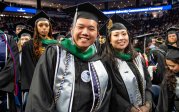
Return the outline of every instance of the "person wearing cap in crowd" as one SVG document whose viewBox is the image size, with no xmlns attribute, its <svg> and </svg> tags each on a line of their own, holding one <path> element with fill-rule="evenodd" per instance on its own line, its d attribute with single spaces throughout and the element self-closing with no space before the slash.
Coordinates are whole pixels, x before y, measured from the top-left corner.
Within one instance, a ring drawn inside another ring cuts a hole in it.
<svg viewBox="0 0 179 112">
<path fill-rule="evenodd" d="M 26 26 L 23 22 L 19 22 L 14 25 L 15 27 L 15 32 L 17 36 L 22 30 L 26 28 Z"/>
<path fill-rule="evenodd" d="M 107 69 L 112 71 L 111 76 L 112 74 L 112 79 L 113 89 L 111 95 L 110 108 L 110 112 L 148 112 L 151 110 L 152 106 L 151 82 L 149 76 L 149 74 L 145 65 L 142 60 L 141 55 L 133 50 L 131 42 L 131 37 L 129 37 L 129 34 L 127 28 L 121 23 L 117 22 L 113 22 L 111 26 L 110 28 L 109 26 L 108 36 L 106 42 L 106 46 L 104 54 L 104 56 L 102 56 L 103 61 L 108 65 Z"/>
<path fill-rule="evenodd" d="M 62 34 L 58 32 L 56 33 L 55 33 L 52 35 L 55 40 L 60 41 L 60 39 L 65 38 L 65 35 L 60 35 Z"/>
<path fill-rule="evenodd" d="M 17 43 L 19 51 L 19 71 L 21 72 L 22 57 L 22 48 L 25 42 L 26 42 L 30 41 L 33 36 L 33 32 L 29 30 L 23 29 L 24 30 L 20 31 L 18 35 L 19 39 L 18 43 Z M 26 95 L 27 97 L 28 92 L 22 92 L 22 93 L 21 95 L 21 90 L 22 89 L 19 89 L 18 99 L 19 101 L 22 105 L 22 107 L 25 106 L 27 98 Z M 20 77 L 21 73 L 19 73 L 18 81 L 19 87 L 21 88 L 21 78 Z M 21 99 L 22 97 L 22 101 L 20 101 Z"/>
<path fill-rule="evenodd" d="M 169 46 L 168 44 L 168 50 L 166 56 L 166 60 L 167 70 L 165 76 L 165 77 L 162 83 L 161 88 L 159 99 L 156 110 L 156 112 L 178 112 L 179 110 L 179 48 L 173 46 Z"/>
<path fill-rule="evenodd" d="M 25 29 L 23 29 L 23 30 L 19 32 L 18 37 L 20 38 L 17 44 L 18 44 L 18 48 L 20 53 L 20 58 L 22 54 L 21 55 L 23 44 L 24 46 L 24 43 L 30 40 L 31 40 L 31 39 L 33 36 L 33 32 L 29 30 Z M 21 62 L 20 60 L 20 65 L 21 63 Z M 19 59 L 21 60 L 21 58 Z"/>
<path fill-rule="evenodd" d="M 107 26 L 106 26 L 108 22 L 107 20 L 107 22 L 103 24 L 101 28 L 99 30 L 99 35 L 95 43 L 96 47 L 98 51 L 98 54 L 101 55 L 102 55 L 105 45 L 106 38 L 107 34 Z"/>
<path fill-rule="evenodd" d="M 108 74 L 97 53 L 96 46 L 95 48 L 94 43 L 98 35 L 98 21 L 105 20 L 109 19 L 105 15 L 90 3 L 86 3 L 80 4 L 64 9 L 65 12 L 72 12 L 76 11 L 71 32 L 71 38 L 65 38 L 61 40 L 59 46 L 50 46 L 42 56 L 38 62 L 35 70 L 33 79 L 29 94 L 29 98 L 27 102 L 26 108 L 26 112 L 37 112 L 41 111 L 45 112 L 49 111 L 52 112 L 109 112 L 108 108 L 109 102 L 110 97 L 111 85 Z"/>
<path fill-rule="evenodd" d="M 169 28 L 168 28 L 166 32 L 167 34 L 167 36 L 165 40 L 165 46 L 166 47 L 162 46 L 165 50 L 167 53 L 167 45 L 171 45 L 177 47 L 179 47 L 179 33 L 178 35 L 179 28 L 173 26 Z"/>
<path fill-rule="evenodd" d="M 12 31 L 11 32 L 13 36 L 15 41 L 18 42 L 19 38 L 18 36 L 19 32 L 20 32 L 27 27 L 26 26 L 23 22 L 19 22 L 14 24 L 15 31 L 16 32 Z"/>
<path fill-rule="evenodd" d="M 139 39 L 138 40 L 143 42 L 144 43 L 140 45 L 142 46 L 144 50 L 142 51 L 145 51 L 145 54 L 143 54 L 145 60 L 147 64 L 147 68 L 150 75 L 150 76 L 152 83 L 152 90 L 154 103 L 157 104 L 159 95 L 160 88 L 160 84 L 162 83 L 165 73 L 165 51 L 156 46 L 156 42 L 154 40 L 157 34 L 155 33 L 147 33 L 149 34 L 145 34 L 134 37 L 135 39 Z"/>
<path fill-rule="evenodd" d="M 18 61 L 19 63 L 18 54 L 18 49 L 16 44 L 12 37 L 10 35 L 6 34 L 0 29 L 0 83 L 0 112 L 5 112 L 7 111 L 12 112 L 16 112 L 17 110 L 15 104 L 14 93 L 15 95 L 17 94 L 17 90 L 15 80 L 16 82 L 16 76 L 18 68 Z M 2 12 L 7 5 L 6 3 L 0 2 L 0 12 Z"/>
<path fill-rule="evenodd" d="M 33 75 L 36 64 L 38 61 L 38 60 L 49 44 L 55 44 L 58 42 L 54 40 L 53 41 L 52 32 L 52 28 L 51 19 L 47 16 L 45 12 L 41 11 L 38 14 L 34 15 L 31 19 L 27 20 L 27 24 L 31 25 L 34 29 L 33 36 L 33 40 L 31 40 L 25 43 L 22 49 L 22 53 L 21 74 L 21 88 L 23 92 L 27 91 L 28 93 L 31 83 L 31 82 Z"/>
</svg>

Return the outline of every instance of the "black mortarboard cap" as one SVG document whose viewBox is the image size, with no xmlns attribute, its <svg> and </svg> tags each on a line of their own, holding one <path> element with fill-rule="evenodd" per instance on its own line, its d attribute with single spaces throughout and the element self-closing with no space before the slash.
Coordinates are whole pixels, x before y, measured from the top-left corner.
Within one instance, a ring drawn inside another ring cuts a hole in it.
<svg viewBox="0 0 179 112">
<path fill-rule="evenodd" d="M 18 26 L 24 26 L 25 27 L 26 26 L 24 22 L 19 22 L 14 24 L 14 28 L 16 28 Z"/>
<path fill-rule="evenodd" d="M 90 3 L 89 2 L 85 2 L 85 3 L 74 5 L 76 6 L 69 7 L 65 9 L 63 9 L 63 11 L 72 15 L 73 17 L 75 14 L 77 10 L 77 18 L 82 18 L 91 19 L 97 21 L 97 22 L 102 21 L 107 21 L 108 19 L 108 18 L 103 12 L 99 10 L 94 6 Z"/>
<path fill-rule="evenodd" d="M 179 28 L 174 26 L 173 26 L 169 28 L 168 28 L 166 32 L 168 33 L 166 34 L 176 34 L 177 31 L 179 31 Z"/>
<path fill-rule="evenodd" d="M 8 5 L 2 2 L 0 2 L 0 12 L 3 12 L 4 10 Z"/>
<path fill-rule="evenodd" d="M 56 38 L 60 37 L 60 33 L 58 32 L 53 34 L 52 33 L 52 37 L 55 39 L 58 39 Z"/>
<path fill-rule="evenodd" d="M 141 42 L 142 40 L 143 44 L 143 49 L 145 53 L 146 44 L 147 46 L 148 44 L 151 39 L 152 38 L 157 35 L 159 34 L 156 33 L 146 33 L 148 34 L 144 34 L 133 37 L 133 39 L 136 39 L 140 41 Z"/>
<path fill-rule="evenodd" d="M 134 37 L 134 39 L 136 39 L 144 41 L 145 39 L 145 43 L 148 44 L 151 40 L 151 39 L 156 37 L 158 34 L 159 33 L 149 33 L 145 34 Z"/>
<path fill-rule="evenodd" d="M 159 34 L 155 33 L 146 33 L 148 34 L 144 34 L 133 37 L 135 39 L 139 39 L 150 38 L 155 36 Z"/>
<path fill-rule="evenodd" d="M 108 34 L 106 32 L 110 33 L 111 31 L 115 30 L 126 29 L 127 30 L 128 27 L 129 29 L 133 27 L 133 24 L 132 24 L 121 17 L 119 15 L 115 14 L 111 16 L 108 20 L 100 29 L 100 34 L 103 35 Z M 126 27 L 127 25 L 127 28 Z"/>
<path fill-rule="evenodd" d="M 105 36 L 107 36 L 108 31 L 107 24 L 108 26 L 108 21 L 102 25 L 101 26 L 99 30 L 99 34 Z"/>
<path fill-rule="evenodd" d="M 126 27 L 128 28 L 126 29 L 132 29 L 130 28 L 134 27 L 134 25 L 120 16 L 116 14 L 113 15 L 109 18 L 111 19 L 113 24 L 116 23 L 121 23 Z"/>
<path fill-rule="evenodd" d="M 60 31 L 60 35 L 62 35 L 66 36 L 66 31 L 62 31 L 61 33 Z"/>
<path fill-rule="evenodd" d="M 25 29 L 23 29 L 20 33 L 19 31 L 18 37 L 21 38 L 21 35 L 27 33 L 25 34 L 29 34 L 31 37 L 32 39 L 33 37 L 33 32 L 29 30 Z"/>
<path fill-rule="evenodd" d="M 173 47 L 175 46 L 168 45 L 168 50 L 166 55 L 166 59 L 171 59 L 172 60 L 179 59 L 179 48 L 177 47 Z"/>
<path fill-rule="evenodd" d="M 44 18 L 50 21 L 52 25 L 53 24 L 56 23 L 43 11 L 41 11 L 28 20 L 27 21 L 26 23 L 31 26 L 34 27 L 35 25 L 35 23 L 38 19 L 43 18 Z"/>
</svg>

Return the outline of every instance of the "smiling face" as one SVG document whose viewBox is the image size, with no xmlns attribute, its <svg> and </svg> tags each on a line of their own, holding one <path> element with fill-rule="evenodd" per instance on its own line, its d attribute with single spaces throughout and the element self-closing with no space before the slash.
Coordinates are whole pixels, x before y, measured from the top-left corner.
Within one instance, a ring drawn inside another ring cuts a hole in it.
<svg viewBox="0 0 179 112">
<path fill-rule="evenodd" d="M 122 29 L 120 30 L 115 30 L 111 32 L 110 42 L 113 48 L 118 51 L 124 51 L 124 49 L 128 46 L 129 42 L 129 37 L 127 31 L 128 30 Z"/>
<path fill-rule="evenodd" d="M 168 67 L 172 72 L 177 73 L 179 72 L 179 64 L 178 63 L 174 63 L 173 61 L 166 59 L 166 63 Z"/>
<path fill-rule="evenodd" d="M 74 41 L 78 48 L 82 49 L 84 51 L 91 45 L 94 43 L 97 37 L 98 31 L 98 23 L 96 21 L 88 19 L 80 18 L 78 18 L 74 27 L 72 30 L 72 36 Z"/>
<path fill-rule="evenodd" d="M 37 22 L 37 29 L 39 34 L 41 38 L 46 38 L 48 36 L 50 28 L 50 24 L 49 21 L 41 21 Z"/>
</svg>

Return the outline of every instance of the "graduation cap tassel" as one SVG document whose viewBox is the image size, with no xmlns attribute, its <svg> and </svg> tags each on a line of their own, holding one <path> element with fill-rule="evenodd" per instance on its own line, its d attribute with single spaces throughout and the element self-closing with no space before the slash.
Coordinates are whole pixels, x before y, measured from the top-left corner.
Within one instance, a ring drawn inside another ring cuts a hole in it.
<svg viewBox="0 0 179 112">
<path fill-rule="evenodd" d="M 146 38 L 144 38 L 144 55 L 146 52 Z"/>
<path fill-rule="evenodd" d="M 76 8 L 76 11 L 74 16 L 73 25 L 72 27 L 74 28 L 76 24 L 78 12 L 78 8 Z"/>
<path fill-rule="evenodd" d="M 110 18 L 108 22 L 107 29 L 110 30 L 111 29 L 113 25 L 113 22 Z"/>
<path fill-rule="evenodd" d="M 76 10 L 73 21 L 72 25 L 72 29 L 75 29 L 74 28 L 76 24 L 78 12 L 78 8 L 77 6 Z M 72 30 L 71 34 L 72 32 L 72 36 L 73 36 L 73 30 Z M 74 38 L 72 38 L 72 39 L 73 39 Z M 74 40 L 73 41 L 74 43 Z"/>
</svg>

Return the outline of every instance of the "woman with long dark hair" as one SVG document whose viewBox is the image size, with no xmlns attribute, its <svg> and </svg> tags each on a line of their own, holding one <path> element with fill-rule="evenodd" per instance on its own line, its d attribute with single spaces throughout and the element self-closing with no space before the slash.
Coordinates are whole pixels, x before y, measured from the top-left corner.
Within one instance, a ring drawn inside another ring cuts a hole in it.
<svg viewBox="0 0 179 112">
<path fill-rule="evenodd" d="M 158 103 L 156 110 L 158 112 L 178 112 L 177 107 L 175 101 L 178 100 L 179 100 L 179 48 L 174 47 L 170 46 L 168 46 L 168 51 L 166 55 L 166 59 L 167 71 L 164 79 L 161 86 L 161 90 Z"/>
<path fill-rule="evenodd" d="M 58 42 L 55 40 L 53 40 L 52 35 L 52 25 L 49 17 L 42 11 L 36 15 L 26 22 L 34 27 L 34 31 L 33 40 L 31 40 L 25 43 L 22 49 L 22 56 L 21 73 L 21 88 L 24 93 L 28 92 L 31 84 L 31 82 L 33 75 L 36 64 L 48 45 L 51 44 L 55 44 Z M 24 102 L 26 99 L 28 98 L 24 98 Z"/>
<path fill-rule="evenodd" d="M 119 23 L 114 23 L 111 28 L 109 28 L 105 51 L 103 57 L 104 61 L 108 67 L 107 67 L 110 72 L 111 69 L 112 75 L 113 88 L 112 92 L 110 106 L 110 112 L 140 112 L 140 111 L 144 112 L 148 112 L 151 108 L 152 97 L 151 92 L 151 84 L 148 72 L 146 68 L 141 55 L 137 53 L 133 50 L 130 37 L 127 29 L 123 24 Z"/>
</svg>

